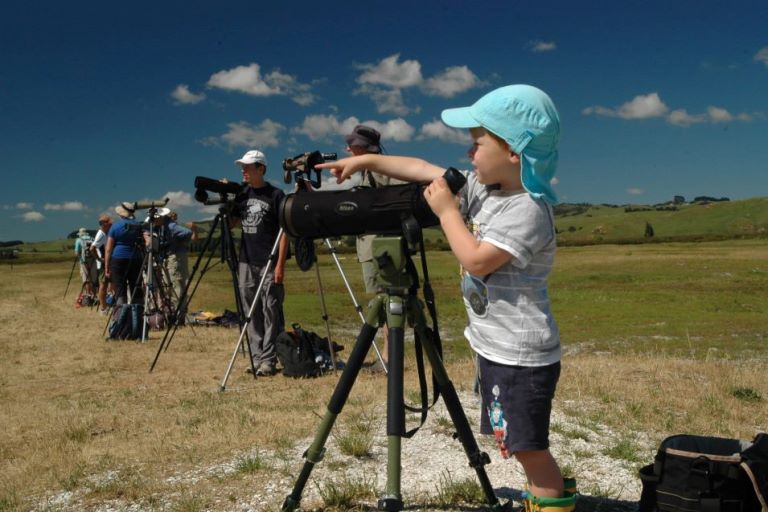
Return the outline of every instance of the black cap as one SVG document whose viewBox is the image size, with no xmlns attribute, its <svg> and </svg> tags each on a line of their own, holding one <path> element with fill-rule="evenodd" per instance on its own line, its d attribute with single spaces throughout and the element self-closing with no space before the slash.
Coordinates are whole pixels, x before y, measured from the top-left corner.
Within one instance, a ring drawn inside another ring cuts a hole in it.
<svg viewBox="0 0 768 512">
<path fill-rule="evenodd" d="M 380 132 L 370 127 L 363 125 L 357 125 L 349 135 L 347 135 L 345 139 L 348 146 L 359 146 L 372 153 L 380 153 L 381 149 L 380 142 L 381 136 Z"/>
</svg>

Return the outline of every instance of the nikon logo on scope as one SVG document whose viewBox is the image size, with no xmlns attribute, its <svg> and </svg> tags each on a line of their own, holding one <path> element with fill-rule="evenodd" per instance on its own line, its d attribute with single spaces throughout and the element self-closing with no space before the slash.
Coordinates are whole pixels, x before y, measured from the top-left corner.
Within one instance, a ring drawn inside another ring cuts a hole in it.
<svg viewBox="0 0 768 512">
<path fill-rule="evenodd" d="M 350 201 L 343 201 L 334 206 L 334 210 L 337 214 L 342 215 L 352 215 L 356 213 L 358 209 L 357 203 Z"/>
</svg>

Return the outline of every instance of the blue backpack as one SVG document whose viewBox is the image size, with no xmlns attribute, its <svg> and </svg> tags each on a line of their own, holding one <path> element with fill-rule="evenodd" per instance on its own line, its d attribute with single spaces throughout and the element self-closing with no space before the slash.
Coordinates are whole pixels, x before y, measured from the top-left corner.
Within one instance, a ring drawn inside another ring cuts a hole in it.
<svg viewBox="0 0 768 512">
<path fill-rule="evenodd" d="M 143 320 L 143 304 L 123 304 L 115 307 L 108 328 L 108 339 L 113 340 L 124 340 L 128 339 L 135 340 L 140 339 L 142 334 Z"/>
</svg>

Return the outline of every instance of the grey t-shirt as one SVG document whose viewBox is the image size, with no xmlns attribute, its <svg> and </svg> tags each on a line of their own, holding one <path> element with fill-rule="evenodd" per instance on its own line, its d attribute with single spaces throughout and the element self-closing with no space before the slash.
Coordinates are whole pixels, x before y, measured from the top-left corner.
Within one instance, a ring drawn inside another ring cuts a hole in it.
<svg viewBox="0 0 768 512">
<path fill-rule="evenodd" d="M 559 332 L 551 312 L 547 286 L 547 280 L 553 265 L 556 246 L 553 210 L 546 202 L 533 199 L 525 190 L 510 192 L 491 189 L 478 182 L 475 173 L 466 173 L 467 185 L 460 191 L 462 212 L 469 220 L 469 228 L 476 238 L 511 253 L 512 259 L 488 276 L 474 276 L 464 270 L 461 286 L 469 321 L 464 333 L 473 349 L 487 359 L 506 365 L 541 366 L 552 364 L 560 360 L 561 354 Z"/>
</svg>

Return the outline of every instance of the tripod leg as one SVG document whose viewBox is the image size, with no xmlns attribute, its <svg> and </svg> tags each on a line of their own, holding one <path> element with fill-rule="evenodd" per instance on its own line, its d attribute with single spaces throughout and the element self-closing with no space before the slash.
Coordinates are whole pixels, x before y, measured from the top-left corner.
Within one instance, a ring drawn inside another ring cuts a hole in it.
<svg viewBox="0 0 768 512">
<path fill-rule="evenodd" d="M 402 296 L 388 295 L 386 316 L 389 329 L 388 352 L 389 370 L 387 374 L 387 430 L 388 448 L 387 481 L 384 495 L 378 501 L 378 510 L 399 511 L 403 509 L 401 489 L 401 445 L 405 430 L 404 385 L 403 379 L 404 371 L 404 339 L 405 311 Z"/>
<path fill-rule="evenodd" d="M 334 249 L 329 239 L 327 237 L 324 241 L 337 267 L 355 308 L 362 322 L 365 323 L 365 318 L 363 314 L 363 309 L 357 301 L 353 291 L 347 279 L 340 262 L 336 254 L 336 249 Z M 373 347 L 377 357 L 386 374 L 387 370 L 387 365 L 384 361 L 382 356 L 374 340 Z"/>
<path fill-rule="evenodd" d="M 341 375 L 330 400 L 326 412 L 310 447 L 305 453 L 305 463 L 290 495 L 286 497 L 281 510 L 287 512 L 292 512 L 298 508 L 303 490 L 315 465 L 323 459 L 325 450 L 324 446 L 329 436 L 336 419 L 341 412 L 362 366 L 366 355 L 372 344 L 378 329 L 379 308 L 384 304 L 380 299 L 377 303 L 372 303 L 368 313 L 368 319 L 362 327 L 346 365 Z"/>
<path fill-rule="evenodd" d="M 475 469 L 481 487 L 486 497 L 488 504 L 495 509 L 501 508 L 490 481 L 484 468 L 485 465 L 490 463 L 490 459 L 487 453 L 481 451 L 472 433 L 471 427 L 467 419 L 454 386 L 447 374 L 442 359 L 426 329 L 426 321 L 421 306 L 416 299 L 409 302 L 409 308 L 415 320 L 414 324 L 430 363 L 434 377 L 439 386 L 445 404 L 456 430 L 457 436 L 461 443 L 468 458 L 470 467 Z"/>
<path fill-rule="evenodd" d="M 214 220 L 202 249 L 199 253 L 194 265 L 192 271 L 183 291 L 182 296 L 180 300 L 189 301 L 196 290 L 203 276 L 208 269 L 213 256 L 215 254 L 218 240 L 211 245 L 212 238 L 222 216 L 217 215 Z M 161 352 L 167 350 L 179 325 L 175 321 L 173 325 L 168 325 L 164 336 L 159 345 L 155 357 L 150 366 L 149 372 L 152 372 L 159 358 Z M 189 290 L 193 279 L 204 256 L 209 249 L 208 257 L 204 266 L 201 270 L 197 280 L 191 292 Z M 175 314 L 177 316 L 179 312 L 178 307 Z"/>
<path fill-rule="evenodd" d="M 329 353 L 334 373 L 338 372 L 337 371 L 336 357 L 333 345 L 330 328 L 328 320 L 328 315 L 321 278 L 319 267 L 316 259 L 314 265 L 316 270 L 316 274 L 322 310 L 322 317 L 325 323 L 327 335 Z"/>
</svg>

